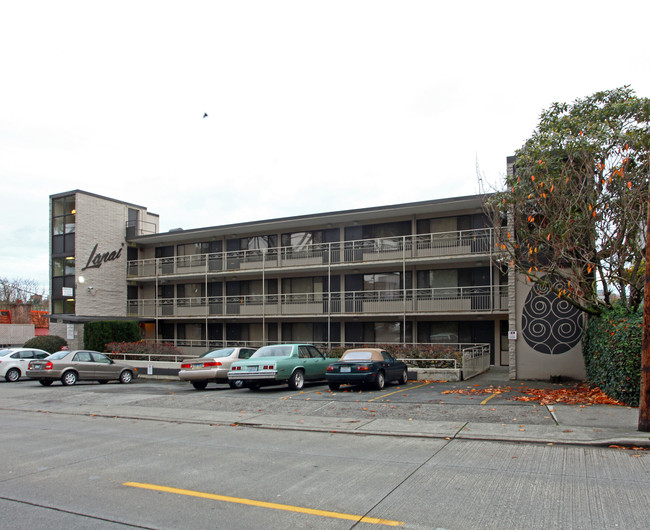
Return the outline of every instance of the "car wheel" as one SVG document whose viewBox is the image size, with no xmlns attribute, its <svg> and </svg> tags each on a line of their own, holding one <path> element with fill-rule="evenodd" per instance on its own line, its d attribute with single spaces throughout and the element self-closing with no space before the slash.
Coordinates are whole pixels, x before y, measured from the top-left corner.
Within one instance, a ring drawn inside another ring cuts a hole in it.
<svg viewBox="0 0 650 530">
<path fill-rule="evenodd" d="M 130 383 L 133 379 L 133 375 L 131 371 L 129 370 L 124 370 L 120 375 L 119 379 L 120 383 L 126 384 Z"/>
<path fill-rule="evenodd" d="M 244 381 L 242 380 L 231 380 L 233 381 L 229 381 L 229 384 L 230 388 L 235 389 L 240 389 L 244 387 Z"/>
<path fill-rule="evenodd" d="M 288 385 L 291 390 L 299 390 L 303 388 L 304 384 L 304 372 L 301 370 L 295 370 L 288 381 Z"/>
<path fill-rule="evenodd" d="M 106 384 L 109 382 L 106 380 L 99 380 L 98 383 L 101 384 Z"/>
<path fill-rule="evenodd" d="M 403 385 L 407 384 L 408 380 L 408 370 L 405 368 L 403 371 L 401 378 L 399 380 L 399 384 Z"/>
<path fill-rule="evenodd" d="M 251 383 L 247 383 L 246 386 L 248 388 L 251 390 L 257 390 L 261 387 L 260 383 L 257 383 L 253 382 Z"/>
<path fill-rule="evenodd" d="M 374 385 L 375 389 L 380 390 L 384 389 L 385 383 L 385 378 L 384 373 L 383 371 L 379 371 L 376 377 Z"/>
<path fill-rule="evenodd" d="M 62 384 L 66 386 L 70 386 L 75 384 L 78 378 L 77 373 L 73 371 L 69 371 L 67 372 L 66 372 L 62 375 L 61 380 Z"/>
<path fill-rule="evenodd" d="M 44 386 L 48 386 L 52 385 L 53 381 L 54 380 L 48 379 L 39 379 L 39 383 Z"/>
<path fill-rule="evenodd" d="M 13 369 L 9 369 L 5 375 L 5 378 L 7 382 L 15 382 L 19 380 L 21 375 L 20 372 L 17 368 L 11 368 Z"/>
<path fill-rule="evenodd" d="M 196 381 L 192 382 L 192 385 L 196 390 L 201 391 L 206 389 L 208 383 L 205 381 Z"/>
<path fill-rule="evenodd" d="M 338 383 L 328 383 L 330 390 L 335 391 L 339 389 L 340 388 L 340 384 Z"/>
</svg>

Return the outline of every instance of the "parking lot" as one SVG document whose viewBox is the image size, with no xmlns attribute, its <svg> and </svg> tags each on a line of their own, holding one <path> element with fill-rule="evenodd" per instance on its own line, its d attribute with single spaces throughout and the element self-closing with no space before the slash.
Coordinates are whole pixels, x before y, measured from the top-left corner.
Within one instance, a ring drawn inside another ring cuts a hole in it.
<svg viewBox="0 0 650 530">
<path fill-rule="evenodd" d="M 512 398 L 524 395 L 521 391 L 530 386 L 555 386 L 544 383 L 510 384 L 503 370 L 494 370 L 479 377 L 463 382 L 410 381 L 405 385 L 389 384 L 381 391 L 360 387 L 342 387 L 337 391 L 330 391 L 326 383 L 307 383 L 301 391 L 290 391 L 286 385 L 262 387 L 258 390 L 232 389 L 227 385 L 210 384 L 205 391 L 196 391 L 190 384 L 171 377 L 163 379 L 142 377 L 128 386 L 113 382 L 103 386 L 93 382 L 79 382 L 71 388 L 56 384 L 44 389 L 35 381 L 25 380 L 11 386 L 12 393 L 21 389 L 28 390 L 32 398 L 39 396 L 47 400 L 65 400 L 70 391 L 87 393 L 89 402 L 97 401 L 109 404 L 114 401 L 155 408 L 205 410 L 247 414 L 282 414 L 321 417 L 351 416 L 369 419 L 390 419 L 436 421 L 466 421 L 470 411 L 475 421 L 545 425 L 556 425 L 547 407 L 531 402 L 516 401 Z M 0 394 L 11 385 L 0 383 Z"/>
</svg>

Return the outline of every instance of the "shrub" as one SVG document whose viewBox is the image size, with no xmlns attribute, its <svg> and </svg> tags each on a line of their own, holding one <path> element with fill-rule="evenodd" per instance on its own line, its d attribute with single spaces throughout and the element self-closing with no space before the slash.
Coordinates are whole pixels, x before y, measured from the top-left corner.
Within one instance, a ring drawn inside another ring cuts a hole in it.
<svg viewBox="0 0 650 530">
<path fill-rule="evenodd" d="M 119 357 L 119 354 L 129 353 L 128 359 L 133 360 L 160 361 L 166 361 L 175 360 L 170 358 L 171 356 L 182 357 L 188 357 L 178 348 L 170 343 L 158 343 L 139 341 L 137 342 L 114 342 L 106 344 L 106 351 L 110 353 L 112 357 Z"/>
<path fill-rule="evenodd" d="M 106 346 L 108 343 L 125 341 L 132 342 L 140 340 L 140 331 L 138 323 L 134 321 L 97 321 L 84 324 L 84 348 L 101 352 L 106 351 Z"/>
<path fill-rule="evenodd" d="M 433 366 L 431 360 L 451 360 L 462 361 L 462 353 L 455 344 L 406 345 L 400 344 L 384 344 L 382 345 L 372 345 L 368 347 L 384 349 L 394 357 L 398 359 L 417 359 L 409 364 L 415 366 L 429 368 Z M 344 351 L 349 348 L 343 347 L 335 347 L 327 351 L 327 356 L 335 358 L 340 358 Z M 453 367 L 453 362 L 440 361 L 434 365 L 438 368 L 448 368 Z M 353 347 L 363 347 L 355 344 Z"/>
<path fill-rule="evenodd" d="M 67 341 L 60 336 L 52 335 L 45 336 L 37 336 L 26 341 L 23 347 L 28 348 L 36 348 L 52 353 L 56 352 L 61 350 L 63 346 L 67 346 Z"/>
<path fill-rule="evenodd" d="M 643 327 L 643 317 L 642 310 L 632 312 L 621 307 L 617 307 L 599 316 L 589 319 L 583 342 L 583 348 L 588 384 L 599 388 L 610 397 L 631 406 L 639 406 L 640 390 L 641 348 Z"/>
</svg>

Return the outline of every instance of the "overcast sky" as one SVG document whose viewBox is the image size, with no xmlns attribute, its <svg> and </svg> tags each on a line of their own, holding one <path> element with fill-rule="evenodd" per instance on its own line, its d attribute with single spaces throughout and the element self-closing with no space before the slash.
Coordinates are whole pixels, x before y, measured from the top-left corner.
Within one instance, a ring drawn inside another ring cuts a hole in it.
<svg viewBox="0 0 650 530">
<path fill-rule="evenodd" d="M 641 96 L 650 97 L 650 1 L 632 0 L 622 3 L 574 0 L 536 2 L 331 0 L 83 1 L 4 1 L 0 14 L 0 183 L 2 195 L 2 243 L 0 253 L 0 277 L 32 279 L 48 286 L 48 201 L 51 194 L 78 189 L 141 205 L 160 215 L 161 231 L 466 195 L 478 192 L 476 164 L 488 182 L 498 183 L 505 172 L 506 159 L 533 133 L 541 111 L 556 101 L 571 101 L 598 91 L 629 85 Z"/>
</svg>

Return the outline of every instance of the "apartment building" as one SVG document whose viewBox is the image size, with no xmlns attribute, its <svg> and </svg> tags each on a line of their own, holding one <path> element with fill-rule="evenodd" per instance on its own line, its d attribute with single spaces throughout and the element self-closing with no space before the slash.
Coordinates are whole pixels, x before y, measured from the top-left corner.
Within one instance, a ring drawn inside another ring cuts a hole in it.
<svg viewBox="0 0 650 530">
<path fill-rule="evenodd" d="M 326 349 L 375 344 L 422 346 L 434 344 L 489 345 L 491 365 L 510 366 L 512 376 L 537 378 L 549 374 L 579 376 L 582 369 L 579 345 L 548 353 L 528 339 L 523 324 L 536 318 L 526 310 L 541 293 L 535 293 L 500 264 L 494 241 L 496 228 L 487 222 L 479 195 L 316 214 L 158 233 L 158 217 L 142 207 L 78 190 L 51 196 L 52 331 L 79 345 L 84 321 L 121 318 L 139 321 L 144 339 L 174 343 L 189 355 L 214 347 L 237 344 L 255 345 L 306 340 Z M 517 365 L 525 367 L 524 374 L 517 372 Z"/>
</svg>

